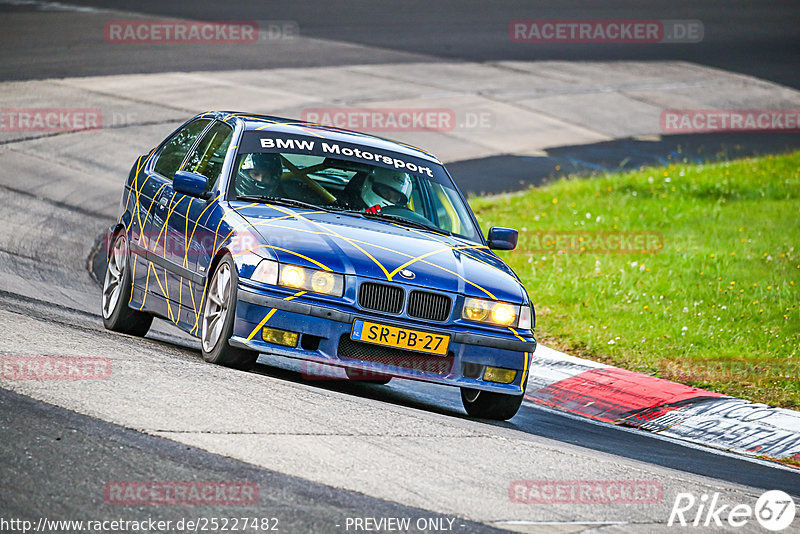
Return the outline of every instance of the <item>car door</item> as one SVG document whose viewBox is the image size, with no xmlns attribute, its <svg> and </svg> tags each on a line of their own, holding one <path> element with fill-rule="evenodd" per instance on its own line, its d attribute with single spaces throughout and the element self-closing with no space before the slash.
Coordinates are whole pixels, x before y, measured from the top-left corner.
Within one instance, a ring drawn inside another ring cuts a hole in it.
<svg viewBox="0 0 800 534">
<path fill-rule="evenodd" d="M 149 167 L 146 186 L 140 196 L 140 206 L 145 219 L 143 226 L 144 239 L 139 241 L 136 272 L 137 284 L 146 288 L 145 302 L 146 308 L 163 315 L 176 322 L 177 308 L 170 303 L 170 291 L 180 292 L 180 278 L 167 268 L 170 244 L 166 238 L 167 231 L 166 226 L 170 212 L 170 203 L 175 194 L 171 184 L 175 173 L 181 166 L 187 155 L 211 123 L 211 119 L 197 119 L 187 124 L 174 133 L 158 150 L 153 164 Z"/>
<path fill-rule="evenodd" d="M 172 197 L 168 205 L 167 234 L 167 258 L 174 267 L 176 275 L 179 279 L 180 288 L 178 293 L 171 293 L 170 297 L 181 305 L 181 321 L 185 327 L 188 321 L 190 327 L 196 323 L 200 302 L 196 295 L 202 286 L 206 273 L 199 270 L 197 265 L 198 257 L 205 241 L 213 240 L 213 235 L 200 223 L 207 220 L 214 210 L 213 203 L 218 202 L 216 198 L 194 198 L 179 194 Z M 185 159 L 180 170 L 201 174 L 208 179 L 206 192 L 210 195 L 219 180 L 233 136 L 233 128 L 221 121 L 215 121 L 205 132 L 201 140 L 194 147 Z"/>
</svg>

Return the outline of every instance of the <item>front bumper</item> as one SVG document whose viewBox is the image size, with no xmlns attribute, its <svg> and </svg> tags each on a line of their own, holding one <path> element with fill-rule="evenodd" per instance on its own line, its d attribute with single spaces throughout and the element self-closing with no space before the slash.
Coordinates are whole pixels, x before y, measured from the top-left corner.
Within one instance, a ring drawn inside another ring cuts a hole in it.
<svg viewBox="0 0 800 534">
<path fill-rule="evenodd" d="M 383 373 L 398 377 L 509 394 L 522 394 L 531 355 L 535 350 L 536 342 L 533 337 L 525 338 L 509 330 L 507 335 L 492 335 L 451 325 L 433 325 L 423 321 L 414 321 L 404 317 L 393 317 L 350 308 L 340 308 L 333 304 L 304 301 L 300 298 L 289 300 L 284 296 L 275 296 L 251 287 L 239 285 L 236 318 L 230 344 L 241 348 L 304 360 L 303 368 L 309 376 L 321 375 L 319 363 L 359 370 L 369 373 Z M 353 323 L 357 318 L 389 325 L 450 335 L 450 343 L 447 356 L 435 356 L 397 349 L 388 349 L 374 345 L 364 346 L 349 339 Z M 299 333 L 300 338 L 296 349 L 262 341 L 261 331 L 264 326 Z M 482 380 L 487 366 L 518 371 L 512 383 L 503 384 Z M 363 356 L 355 355 L 360 349 Z"/>
</svg>

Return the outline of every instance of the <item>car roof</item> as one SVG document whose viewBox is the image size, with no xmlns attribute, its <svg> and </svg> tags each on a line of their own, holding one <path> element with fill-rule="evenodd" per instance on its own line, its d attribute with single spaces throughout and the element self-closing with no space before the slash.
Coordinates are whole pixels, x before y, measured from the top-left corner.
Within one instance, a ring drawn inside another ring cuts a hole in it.
<svg viewBox="0 0 800 534">
<path fill-rule="evenodd" d="M 277 133 L 319 137 L 329 140 L 343 142 L 391 151 L 424 159 L 432 162 L 441 164 L 440 160 L 428 152 L 408 144 L 350 130 L 294 119 L 272 116 L 229 111 L 209 111 L 198 116 L 210 116 L 233 125 L 237 122 L 241 122 L 246 131 L 262 131 L 267 130 Z"/>
</svg>

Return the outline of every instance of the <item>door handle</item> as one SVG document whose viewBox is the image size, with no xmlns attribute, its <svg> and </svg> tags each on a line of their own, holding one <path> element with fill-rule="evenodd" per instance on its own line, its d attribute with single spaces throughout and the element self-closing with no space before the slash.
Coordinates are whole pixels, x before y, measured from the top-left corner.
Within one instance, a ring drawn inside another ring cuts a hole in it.
<svg viewBox="0 0 800 534">
<path fill-rule="evenodd" d="M 168 204 L 168 200 L 166 197 L 162 197 L 159 201 L 159 204 L 161 208 L 166 208 L 167 204 Z"/>
</svg>

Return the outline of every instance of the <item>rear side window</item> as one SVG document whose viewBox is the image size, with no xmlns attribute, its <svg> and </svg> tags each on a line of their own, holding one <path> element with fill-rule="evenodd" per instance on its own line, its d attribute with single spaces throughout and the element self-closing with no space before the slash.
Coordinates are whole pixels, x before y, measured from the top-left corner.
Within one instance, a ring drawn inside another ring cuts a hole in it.
<svg viewBox="0 0 800 534">
<path fill-rule="evenodd" d="M 210 119 L 199 119 L 188 124 L 173 135 L 169 140 L 162 148 L 160 152 L 154 169 L 158 173 L 171 180 L 179 168 L 189 150 L 190 150 L 197 138 L 209 124 Z"/>
<path fill-rule="evenodd" d="M 224 123 L 217 121 L 207 132 L 197 146 L 189 155 L 184 166 L 184 170 L 200 174 L 208 178 L 207 190 L 212 190 L 219 178 L 222 168 L 233 134 L 233 129 Z"/>
</svg>

